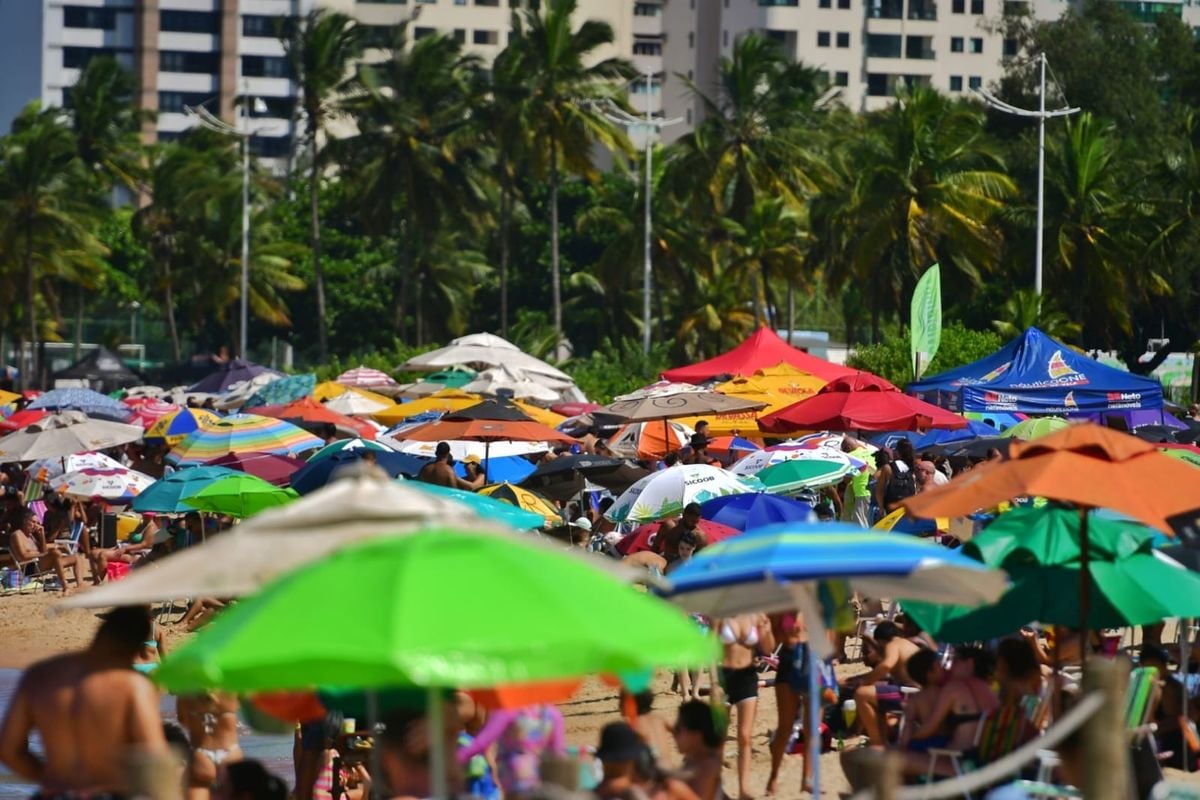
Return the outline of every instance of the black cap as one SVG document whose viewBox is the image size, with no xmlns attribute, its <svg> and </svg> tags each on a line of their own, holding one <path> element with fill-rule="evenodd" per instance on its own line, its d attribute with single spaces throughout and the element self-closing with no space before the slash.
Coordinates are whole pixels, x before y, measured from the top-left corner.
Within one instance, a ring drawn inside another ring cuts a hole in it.
<svg viewBox="0 0 1200 800">
<path fill-rule="evenodd" d="M 595 756 L 602 761 L 634 761 L 642 754 L 646 745 L 630 725 L 624 722 L 616 722 L 606 725 L 601 732 L 600 743 Z"/>
</svg>

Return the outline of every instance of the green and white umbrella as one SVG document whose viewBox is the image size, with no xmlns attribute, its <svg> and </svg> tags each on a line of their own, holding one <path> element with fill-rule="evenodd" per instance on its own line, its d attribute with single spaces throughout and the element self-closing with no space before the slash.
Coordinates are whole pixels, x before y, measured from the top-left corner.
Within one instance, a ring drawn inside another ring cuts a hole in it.
<svg viewBox="0 0 1200 800">
<path fill-rule="evenodd" d="M 756 475 L 768 492 L 783 494 L 830 485 L 855 472 L 857 468 L 852 460 L 844 454 L 831 451 L 809 451 L 811 455 L 775 464 L 764 469 Z"/>
<path fill-rule="evenodd" d="M 614 522 L 648 522 L 680 514 L 685 506 L 691 503 L 703 503 L 716 497 L 764 490 L 762 484 L 754 478 L 740 477 L 720 468 L 707 465 L 679 465 L 650 474 L 638 481 L 620 495 L 606 515 Z"/>
</svg>

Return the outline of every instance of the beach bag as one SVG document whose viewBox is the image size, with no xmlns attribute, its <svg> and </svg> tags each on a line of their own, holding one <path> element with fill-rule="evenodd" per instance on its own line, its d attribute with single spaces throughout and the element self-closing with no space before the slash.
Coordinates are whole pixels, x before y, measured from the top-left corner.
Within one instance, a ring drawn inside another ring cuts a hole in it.
<svg viewBox="0 0 1200 800">
<path fill-rule="evenodd" d="M 915 473 L 911 467 L 898 459 L 893 462 L 893 471 L 886 488 L 884 501 L 887 505 L 891 505 L 916 494 L 916 484 Z M 903 465 L 907 468 L 901 472 L 896 465 Z"/>
<path fill-rule="evenodd" d="M 106 574 L 107 578 L 110 582 L 119 580 L 127 576 L 130 569 L 130 565 L 122 562 L 110 562 L 107 566 Z"/>
</svg>

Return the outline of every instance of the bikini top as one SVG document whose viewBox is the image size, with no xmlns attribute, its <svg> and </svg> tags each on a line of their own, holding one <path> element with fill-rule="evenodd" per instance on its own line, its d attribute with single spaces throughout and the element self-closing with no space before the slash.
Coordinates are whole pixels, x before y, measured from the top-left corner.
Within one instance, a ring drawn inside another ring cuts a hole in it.
<svg viewBox="0 0 1200 800">
<path fill-rule="evenodd" d="M 757 625 L 751 627 L 740 640 L 730 620 L 724 620 L 719 629 L 719 637 L 721 642 L 726 645 L 739 644 L 749 648 L 757 645 L 759 641 L 759 633 Z"/>
</svg>

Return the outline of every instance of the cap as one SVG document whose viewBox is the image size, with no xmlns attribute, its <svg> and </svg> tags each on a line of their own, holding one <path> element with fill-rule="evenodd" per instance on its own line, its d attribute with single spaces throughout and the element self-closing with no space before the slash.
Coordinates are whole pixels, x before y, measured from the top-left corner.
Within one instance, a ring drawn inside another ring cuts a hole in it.
<svg viewBox="0 0 1200 800">
<path fill-rule="evenodd" d="M 641 754 L 646 746 L 630 725 L 624 722 L 615 722 L 607 725 L 601 730 L 600 743 L 595 755 L 600 761 L 632 761 L 637 759 Z"/>
<path fill-rule="evenodd" d="M 570 527 L 577 528 L 590 532 L 592 529 L 592 524 L 590 520 L 585 517 L 580 517 L 570 523 Z"/>
</svg>

